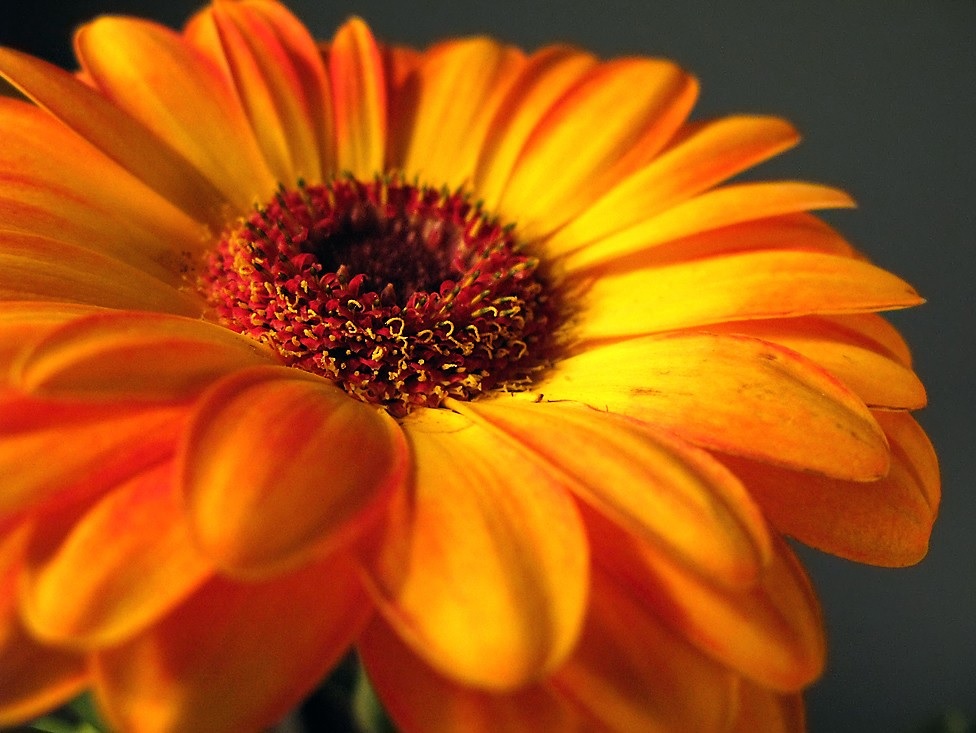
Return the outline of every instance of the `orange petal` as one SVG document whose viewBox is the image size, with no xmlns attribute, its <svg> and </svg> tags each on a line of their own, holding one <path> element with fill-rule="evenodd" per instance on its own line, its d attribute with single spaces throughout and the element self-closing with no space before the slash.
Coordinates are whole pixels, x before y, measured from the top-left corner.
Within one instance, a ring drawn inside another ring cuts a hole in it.
<svg viewBox="0 0 976 733">
<path fill-rule="evenodd" d="M 23 53 L 0 48 L 0 73 L 26 95 L 100 150 L 179 207 L 201 221 L 222 221 L 224 198 L 191 162 L 130 115 L 74 76 L 52 65 Z"/>
<path fill-rule="evenodd" d="M 633 226 L 640 224 L 734 175 L 796 144 L 800 136 L 790 124 L 778 118 L 753 116 L 733 116 L 690 126 L 681 140 L 673 144 L 657 158 L 616 185 L 577 218 L 546 241 L 546 250 L 552 254 L 571 252 Z M 601 243 L 600 254 L 604 251 Z"/>
<path fill-rule="evenodd" d="M 4 228 L 42 236 L 106 254 L 136 267 L 172 285 L 182 284 L 180 252 L 197 252 L 204 241 L 203 227 L 48 113 L 29 103 L 0 97 L 0 127 L 4 132 L 4 143 L 0 148 L 0 215 Z"/>
<path fill-rule="evenodd" d="M 405 574 L 382 567 L 373 570 L 384 616 L 419 655 L 440 672 L 462 683 L 500 692 L 527 684 L 560 663 L 571 650 L 582 622 L 588 584 L 588 554 L 585 534 L 574 504 L 561 479 L 544 461 L 535 460 L 512 439 L 449 411 L 424 409 L 413 413 L 403 424 L 412 447 L 415 466 L 415 494 L 409 531 Z"/>
<path fill-rule="evenodd" d="M 87 646 L 107 646 L 123 640 L 159 618 L 197 588 L 210 574 L 210 567 L 194 547 L 184 520 L 181 498 L 173 477 L 172 463 L 167 461 L 113 490 L 75 521 L 67 536 L 51 538 L 42 530 L 30 550 L 28 565 L 21 581 L 21 606 L 25 619 L 35 636 L 54 643 Z"/>
<path fill-rule="evenodd" d="M 572 252 L 564 258 L 567 272 L 585 269 L 683 237 L 744 222 L 810 210 L 853 207 L 854 203 L 847 194 L 834 188 L 801 182 L 777 181 L 778 182 L 744 183 L 725 186 L 705 193 L 668 209 L 656 215 L 639 219 L 637 223 L 617 233 L 595 240 L 592 245 Z M 584 233 L 584 242 L 594 239 L 589 233 Z"/>
<path fill-rule="evenodd" d="M 105 402 L 94 404 L 48 399 L 0 391 L 0 473 L 4 478 L 3 490 L 0 494 L 0 519 L 60 498 L 80 494 L 91 495 L 127 479 L 170 455 L 177 436 L 183 426 L 185 408 L 178 406 L 151 406 L 129 402 Z"/>
<path fill-rule="evenodd" d="M 428 51 L 416 72 L 417 95 L 409 141 L 400 165 L 408 178 L 419 176 L 420 180 L 434 186 L 444 186 L 453 190 L 469 182 L 494 113 L 515 76 L 524 64 L 524 55 L 516 49 L 483 37 L 448 42 Z"/>
<path fill-rule="evenodd" d="M 262 200 L 274 190 L 276 181 L 265 162 L 243 111 L 231 88 L 219 74 L 216 67 L 179 35 L 163 26 L 139 19 L 104 16 L 78 29 L 75 39 L 76 54 L 84 69 L 108 99 L 140 122 L 207 177 L 239 211 L 247 211 L 256 199 Z"/>
<path fill-rule="evenodd" d="M 911 416 L 902 412 L 878 412 L 874 415 L 887 434 L 892 454 L 891 470 L 885 478 L 871 483 L 852 483 L 777 469 L 748 461 L 729 459 L 728 464 L 744 481 L 777 529 L 819 549 L 859 562 L 895 567 L 915 564 L 925 556 L 939 501 L 940 483 L 937 460 L 928 438 Z"/>
<path fill-rule="evenodd" d="M 740 334 L 760 338 L 795 351 L 815 362 L 842 381 L 869 406 L 896 409 L 918 409 L 926 405 L 926 391 L 915 373 L 905 366 L 884 347 L 855 329 L 846 326 L 840 321 L 814 317 L 762 321 L 750 321 L 716 325 L 709 328 L 711 332 Z"/>
<path fill-rule="evenodd" d="M 795 733 L 807 730 L 805 711 L 802 694 L 781 694 L 742 679 L 739 684 L 739 699 L 738 714 L 734 725 L 728 733 Z"/>
<path fill-rule="evenodd" d="M 38 301 L 5 301 L 0 309 L 0 376 L 0 383 L 9 384 L 11 368 L 34 343 L 43 339 L 51 332 L 64 323 L 80 316 L 100 311 L 100 309 L 85 305 Z"/>
<path fill-rule="evenodd" d="M 865 312 L 909 307 L 924 302 L 909 284 L 888 272 L 858 259 L 801 251 L 754 251 L 605 274 L 594 280 L 582 297 L 579 337 L 595 339 L 634 335 L 738 320 Z"/>
<path fill-rule="evenodd" d="M 253 576 L 296 565 L 337 548 L 368 526 L 383 510 L 391 496 L 406 480 L 406 443 L 398 426 L 384 411 L 351 398 L 328 381 L 291 368 L 257 367 L 239 372 L 216 383 L 200 398 L 185 441 L 181 482 L 185 489 L 190 521 L 198 543 L 218 567 L 232 573 Z"/>
<path fill-rule="evenodd" d="M 329 59 L 335 120 L 337 151 L 336 167 L 340 172 L 347 171 L 361 180 L 368 180 L 384 172 L 385 141 L 387 130 L 387 97 L 383 61 L 369 27 L 361 20 L 353 17 L 337 31 L 329 53 Z"/>
<path fill-rule="evenodd" d="M 39 300 L 84 303 L 114 308 L 158 311 L 198 316 L 203 306 L 197 298 L 114 258 L 64 242 L 19 232 L 0 232 L 0 300 Z"/>
<path fill-rule="evenodd" d="M 131 640 L 95 655 L 93 670 L 96 697 L 114 729 L 155 733 L 264 730 L 300 702 L 337 662 L 364 625 L 371 608 L 361 588 L 356 567 L 343 556 L 331 556 L 323 561 L 264 583 L 235 583 L 215 578 L 170 615 Z"/>
<path fill-rule="evenodd" d="M 18 387 L 35 393 L 112 398 L 166 400 L 186 398 L 223 375 L 253 365 L 276 363 L 272 353 L 252 339 L 205 321 L 162 314 L 123 312 L 104 312 L 74 320 L 51 333 L 24 356 L 15 375 Z"/>
<path fill-rule="evenodd" d="M 697 96 L 697 82 L 669 61 L 645 59 L 622 59 L 598 65 L 553 105 L 528 137 L 502 197 L 498 211 L 504 219 L 517 222 L 523 237 L 529 239 L 552 231 L 583 210 L 624 175 L 652 158 L 683 123 Z"/>
<path fill-rule="evenodd" d="M 542 685 L 534 685 L 506 694 L 495 694 L 458 683 L 440 674 L 419 659 L 397 636 L 393 630 L 379 619 L 374 619 L 359 640 L 357 648 L 370 680 L 383 704 L 401 733 L 520 733 L 526 731 L 542 733 L 582 733 L 586 729 L 583 723 L 559 697 Z"/>
<path fill-rule="evenodd" d="M 688 332 L 663 336 L 634 339 L 592 349 L 557 363 L 536 387 L 547 401 L 569 400 L 634 417 L 708 449 L 851 480 L 871 481 L 888 473 L 888 448 L 882 431 L 863 403 L 836 379 L 796 353 L 754 338 Z M 524 399 L 537 398 L 525 392 Z"/>
<path fill-rule="evenodd" d="M 34 718 L 75 696 L 86 686 L 88 678 L 86 659 L 81 655 L 41 646 L 24 629 L 20 620 L 17 599 L 18 576 L 26 538 L 25 525 L 14 527 L 0 525 L 0 659 L 4 660 L 0 667 L 0 726 L 14 725 Z"/>
<path fill-rule="evenodd" d="M 723 469 L 709 454 L 650 426 L 605 412 L 567 404 L 535 404 L 503 398 L 472 403 L 452 403 L 452 408 L 502 429 L 575 480 L 570 486 L 579 497 L 620 525 L 681 558 L 719 584 L 746 585 L 754 583 L 770 551 L 770 541 L 762 515 L 736 477 Z"/>
<path fill-rule="evenodd" d="M 292 186 L 299 178 L 314 181 L 323 181 L 323 162 L 330 167 L 334 158 L 331 105 L 327 74 L 315 41 L 304 27 L 284 6 L 272 2 L 215 3 L 195 17 L 186 35 L 201 50 L 224 68 L 254 131 L 265 158 L 278 181 Z M 202 27 L 205 23 L 214 26 L 205 32 Z"/>
<path fill-rule="evenodd" d="M 570 47 L 550 46 L 540 50 L 529 57 L 514 80 L 495 114 L 481 148 L 473 176 L 472 186 L 478 198 L 484 201 L 486 209 L 494 211 L 526 141 L 541 119 L 563 94 L 580 80 L 596 63 L 595 57 Z"/>
<path fill-rule="evenodd" d="M 634 731 L 694 731 L 703 733 L 725 731 L 735 707 L 736 679 L 729 670 L 712 660 L 664 626 L 623 588 L 599 572 L 593 574 L 592 598 L 586 625 L 577 647 L 567 664 L 554 674 L 551 685 L 603 724 L 606 730 L 627 733 Z"/>
<path fill-rule="evenodd" d="M 759 587 L 738 591 L 718 588 L 675 563 L 656 548 L 621 530 L 594 513 L 587 512 L 587 525 L 592 539 L 595 562 L 621 587 L 631 589 L 634 598 L 676 633 L 682 635 L 707 655 L 765 686 L 781 691 L 796 691 L 807 685 L 820 674 L 824 664 L 825 644 L 819 607 L 810 585 L 799 564 L 785 543 L 777 541 L 772 563 L 767 567 Z"/>
</svg>

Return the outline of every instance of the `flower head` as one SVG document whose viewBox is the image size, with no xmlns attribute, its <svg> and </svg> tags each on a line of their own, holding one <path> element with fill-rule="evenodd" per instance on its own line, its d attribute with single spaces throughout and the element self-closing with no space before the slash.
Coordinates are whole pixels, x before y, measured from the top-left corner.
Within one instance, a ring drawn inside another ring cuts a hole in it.
<svg viewBox="0 0 976 733">
<path fill-rule="evenodd" d="M 136 18 L 102 17 L 78 30 L 74 76 L 13 50 L 0 50 L 0 71 L 31 100 L 0 99 L 0 476 L 0 722 L 24 720 L 90 687 L 112 724 L 124 731 L 258 730 L 292 708 L 353 646 L 394 721 L 405 731 L 539 730 L 784 731 L 803 727 L 801 692 L 823 668 L 824 642 L 817 601 L 782 534 L 853 560 L 896 566 L 922 558 L 939 501 L 938 471 L 931 447 L 910 412 L 926 402 L 902 338 L 876 312 L 920 303 L 911 286 L 870 263 L 810 211 L 852 205 L 840 190 L 799 182 L 723 183 L 737 173 L 797 143 L 789 123 L 760 115 L 689 121 L 698 83 L 669 61 L 637 58 L 602 61 L 574 47 L 550 46 L 529 54 L 487 38 L 452 40 L 422 51 L 376 43 L 364 22 L 353 19 L 322 45 L 277 1 L 216 0 L 178 33 Z"/>
</svg>

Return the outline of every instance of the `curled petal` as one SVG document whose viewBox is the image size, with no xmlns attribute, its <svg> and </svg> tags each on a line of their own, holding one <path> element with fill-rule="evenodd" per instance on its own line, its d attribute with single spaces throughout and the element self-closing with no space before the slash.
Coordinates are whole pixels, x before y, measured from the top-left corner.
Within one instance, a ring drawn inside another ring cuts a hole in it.
<svg viewBox="0 0 976 733">
<path fill-rule="evenodd" d="M 78 694 L 88 684 L 88 673 L 86 661 L 82 655 L 41 645 L 22 626 L 17 599 L 18 576 L 29 529 L 25 524 L 13 525 L 0 523 L 0 658 L 3 662 L 0 666 L 0 726 L 12 725 L 35 717 Z"/>
<path fill-rule="evenodd" d="M 0 372 L 4 383 L 10 383 L 10 370 L 32 346 L 34 342 L 39 342 L 65 322 L 82 316 L 101 311 L 97 307 L 71 303 L 40 301 L 5 301 L 0 312 Z"/>
<path fill-rule="evenodd" d="M 755 338 L 688 332 L 663 336 L 634 339 L 592 349 L 558 363 L 537 387 L 545 399 L 579 401 L 598 409 L 625 414 L 673 432 L 685 440 L 713 450 L 850 480 L 871 481 L 887 474 L 889 459 L 884 433 L 863 403 L 836 379 L 798 354 Z"/>
<path fill-rule="evenodd" d="M 251 339 L 205 321 L 162 314 L 108 311 L 75 320 L 54 331 L 35 345 L 22 359 L 15 377 L 19 388 L 36 393 L 73 396 L 83 395 L 117 399 L 179 400 L 196 393 L 221 376 L 247 366 L 274 363 L 274 358 L 269 351 Z"/>
<path fill-rule="evenodd" d="M 415 462 L 415 494 L 407 533 L 405 560 L 384 558 L 371 569 L 382 612 L 401 637 L 434 668 L 458 682 L 501 692 L 534 681 L 564 660 L 574 644 L 582 621 L 588 584 L 588 552 L 585 534 L 574 504 L 561 479 L 546 462 L 535 459 L 509 437 L 447 410 L 419 410 L 404 422 Z"/>
<path fill-rule="evenodd" d="M 589 408 L 563 404 L 531 404 L 503 398 L 497 400 L 453 405 L 458 411 L 477 416 L 501 428 L 577 481 L 570 485 L 578 496 L 627 529 L 659 544 L 720 584 L 747 585 L 754 583 L 770 551 L 770 541 L 764 519 L 735 475 L 726 471 L 707 453 L 645 424 Z"/>
<path fill-rule="evenodd" d="M 891 273 L 858 259 L 806 251 L 781 250 L 777 251 L 753 251 L 665 264 L 640 269 L 609 272 L 588 283 L 582 306 L 585 316 L 579 328 L 580 337 L 594 339 L 628 336 L 742 320 L 792 317 L 816 314 L 844 314 L 903 308 L 920 304 L 923 300 L 911 286 Z"/>
<path fill-rule="evenodd" d="M 595 560 L 617 584 L 630 589 L 635 599 L 676 633 L 691 641 L 699 650 L 737 672 L 769 688 L 783 692 L 794 692 L 809 684 L 824 668 L 825 642 L 819 606 L 801 566 L 784 542 L 777 542 L 773 558 L 758 586 L 750 590 L 734 591 L 720 588 L 675 563 L 656 548 L 615 527 L 594 513 L 587 513 L 587 524 L 592 537 Z"/>
<path fill-rule="evenodd" d="M 426 53 L 416 72 L 417 94 L 412 126 L 403 160 L 398 163 L 411 175 L 419 175 L 422 181 L 455 189 L 469 181 L 494 112 L 512 81 L 524 64 L 524 57 L 520 51 L 487 38 L 482 37 L 446 43 Z"/>
<path fill-rule="evenodd" d="M 50 541 L 43 519 L 31 544 L 21 586 L 21 609 L 33 634 L 49 642 L 85 646 L 104 646 L 121 641 L 167 612 L 199 586 L 210 573 L 210 567 L 192 544 L 169 460 L 113 490 L 75 521 L 67 536 Z"/>
<path fill-rule="evenodd" d="M 402 431 L 385 412 L 353 399 L 326 380 L 289 368 L 255 367 L 230 376 L 216 383 L 199 400 L 184 440 L 180 484 L 185 487 L 187 509 L 195 538 L 207 556 L 223 571 L 247 576 L 264 575 L 324 555 L 351 540 L 379 516 L 393 493 L 406 481 L 407 451 Z"/>
<path fill-rule="evenodd" d="M 805 543 L 836 555 L 860 562 L 894 567 L 915 564 L 925 556 L 939 504 L 940 484 L 938 464 L 930 442 L 921 428 L 908 413 L 879 411 L 874 415 L 888 437 L 892 458 L 891 471 L 877 482 L 855 483 L 784 470 L 744 460 L 726 459 L 727 464 L 741 477 L 778 530 Z"/>
<path fill-rule="evenodd" d="M 257 731 L 273 724 L 310 692 L 345 652 L 364 625 L 371 610 L 360 583 L 356 566 L 344 556 L 334 555 L 300 570 L 261 583 L 235 583 L 216 577 L 174 611 L 138 635 L 117 646 L 95 653 L 93 667 L 94 691 L 114 729 L 150 733 L 211 733 L 215 731 Z"/>
<path fill-rule="evenodd" d="M 618 733 L 688 731 L 714 732 L 725 731 L 735 708 L 736 679 L 732 673 L 667 628 L 624 589 L 598 571 L 593 576 L 592 598 L 586 624 L 578 645 L 569 661 L 554 674 L 550 684 L 601 723 L 606 730 Z"/>
<path fill-rule="evenodd" d="M 388 625 L 378 618 L 373 621 L 359 640 L 357 648 L 370 680 L 401 733 L 519 733 L 525 731 L 544 733 L 583 733 L 587 728 L 584 723 L 561 698 L 544 684 L 531 685 L 509 693 L 492 693 L 459 683 L 435 671 L 412 652 Z"/>
</svg>

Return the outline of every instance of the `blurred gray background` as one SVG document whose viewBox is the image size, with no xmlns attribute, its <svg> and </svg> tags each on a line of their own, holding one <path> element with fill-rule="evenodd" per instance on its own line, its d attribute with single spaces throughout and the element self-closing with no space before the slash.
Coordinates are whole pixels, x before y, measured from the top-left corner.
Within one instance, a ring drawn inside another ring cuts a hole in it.
<svg viewBox="0 0 976 733">
<path fill-rule="evenodd" d="M 948 712 L 976 726 L 976 469 L 974 299 L 976 272 L 976 6 L 975 0 L 825 0 L 797 3 L 778 0 L 630 2 L 623 0 L 552 2 L 429 2 L 292 0 L 288 3 L 319 37 L 328 37 L 349 14 L 363 15 L 381 39 L 422 46 L 443 36 L 487 33 L 529 49 L 555 41 L 574 42 L 607 57 L 630 54 L 673 57 L 700 77 L 702 93 L 696 117 L 739 112 L 775 113 L 792 120 L 806 136 L 801 147 L 762 167 L 763 176 L 800 178 L 842 186 L 858 199 L 860 209 L 830 216 L 830 220 L 877 263 L 907 278 L 930 300 L 924 307 L 892 316 L 911 342 L 932 405 L 919 416 L 941 455 L 945 495 L 928 558 L 917 567 L 900 570 L 868 568 L 810 551 L 802 551 L 824 603 L 830 642 L 829 668 L 807 698 L 812 733 L 844 733 L 964 730 L 935 723 Z M 77 0 L 73 2 L 0 0 L 0 42 L 71 67 L 70 28 L 92 15 L 109 12 L 135 13 L 178 26 L 200 3 L 193 0 Z"/>
</svg>

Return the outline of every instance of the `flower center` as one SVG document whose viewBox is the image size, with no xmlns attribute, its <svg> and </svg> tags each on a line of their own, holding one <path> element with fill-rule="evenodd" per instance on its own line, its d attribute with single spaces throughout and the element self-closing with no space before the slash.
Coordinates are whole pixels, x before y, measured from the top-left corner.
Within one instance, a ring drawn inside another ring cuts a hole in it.
<svg viewBox="0 0 976 733">
<path fill-rule="evenodd" d="M 528 255 L 511 233 L 465 196 L 387 179 L 367 183 L 345 178 L 326 185 L 300 185 L 294 190 L 284 190 L 235 229 L 227 231 L 207 258 L 199 283 L 220 324 L 272 346 L 286 364 L 328 377 L 358 399 L 384 406 L 397 417 L 418 406 L 437 407 L 448 397 L 469 400 L 488 390 L 526 389 L 534 374 L 552 363 L 562 310 L 537 258 Z"/>
</svg>

